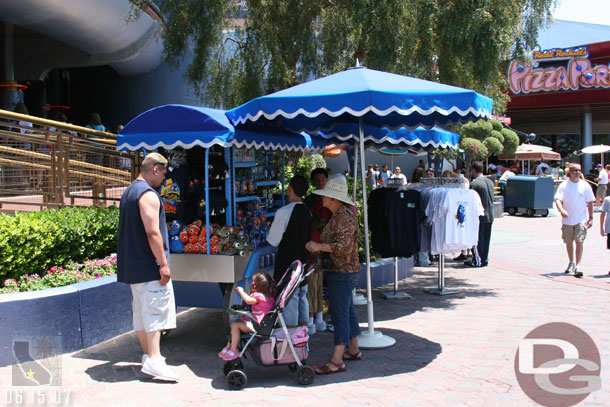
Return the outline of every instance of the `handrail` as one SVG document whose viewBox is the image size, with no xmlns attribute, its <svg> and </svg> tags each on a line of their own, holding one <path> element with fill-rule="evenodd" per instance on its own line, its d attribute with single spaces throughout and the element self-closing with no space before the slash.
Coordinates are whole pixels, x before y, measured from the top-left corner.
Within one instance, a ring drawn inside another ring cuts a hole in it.
<svg viewBox="0 0 610 407">
<path fill-rule="evenodd" d="M 28 122 L 39 125 L 74 131 L 107 139 L 117 141 L 117 135 L 109 132 L 104 132 L 85 127 L 57 121 L 37 117 L 0 109 L 0 117 L 11 120 Z"/>
</svg>

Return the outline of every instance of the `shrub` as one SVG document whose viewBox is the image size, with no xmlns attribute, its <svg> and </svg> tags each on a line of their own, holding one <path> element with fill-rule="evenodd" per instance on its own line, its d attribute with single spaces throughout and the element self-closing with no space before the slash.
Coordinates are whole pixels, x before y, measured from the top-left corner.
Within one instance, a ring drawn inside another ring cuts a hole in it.
<svg viewBox="0 0 610 407">
<path fill-rule="evenodd" d="M 79 262 L 89 258 L 97 258 L 104 257 L 116 251 L 118 228 L 118 208 L 114 207 L 105 208 L 91 207 L 89 208 L 68 208 L 48 210 L 37 212 L 20 212 L 13 216 L 4 214 L 0 215 L 0 280 L 9 279 L 19 280 L 20 276 L 41 274 L 53 265 L 67 264 L 71 261 Z"/>
<path fill-rule="evenodd" d="M 116 253 L 105 258 L 92 261 L 88 260 L 81 264 L 71 261 L 64 267 L 53 266 L 42 275 L 42 277 L 37 274 L 26 274 L 19 277 L 19 279 L 6 279 L 0 289 L 0 294 L 41 290 L 44 289 L 64 286 L 76 283 L 113 275 L 116 274 Z"/>
</svg>

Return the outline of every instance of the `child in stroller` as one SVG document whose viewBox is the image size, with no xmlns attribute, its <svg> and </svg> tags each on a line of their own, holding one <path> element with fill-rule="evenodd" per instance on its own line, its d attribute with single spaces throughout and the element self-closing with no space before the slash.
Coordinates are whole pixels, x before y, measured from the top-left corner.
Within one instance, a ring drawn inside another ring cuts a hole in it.
<svg viewBox="0 0 610 407">
<path fill-rule="evenodd" d="M 247 305 L 251 305 L 251 312 L 256 322 L 260 324 L 265 314 L 273 308 L 274 304 L 274 283 L 271 277 L 266 273 L 257 273 L 252 278 L 252 290 L 250 295 L 246 294 L 242 287 L 237 287 L 236 291 Z M 223 349 L 219 352 L 218 356 L 224 360 L 229 361 L 239 357 L 238 346 L 241 334 L 255 332 L 252 320 L 246 316 L 243 316 L 239 319 L 234 321 L 231 325 L 231 339 Z"/>
<path fill-rule="evenodd" d="M 234 306 L 228 312 L 233 316 L 245 316 L 249 318 L 255 331 L 251 334 L 240 335 L 238 347 L 240 350 L 236 358 L 226 361 L 223 370 L 228 384 L 231 389 L 239 390 L 245 387 L 247 379 L 241 358 L 247 358 L 246 352 L 258 366 L 266 366 L 287 365 L 291 370 L 296 371 L 296 377 L 299 384 L 312 384 L 315 375 L 312 368 L 304 365 L 308 356 L 308 336 L 306 326 L 288 329 L 282 315 L 285 306 L 289 301 L 297 287 L 303 282 L 308 275 L 314 272 L 318 262 L 312 265 L 306 274 L 302 263 L 298 260 L 293 262 L 278 284 L 279 291 L 272 309 L 266 313 L 260 322 L 256 321 L 251 313 Z"/>
</svg>

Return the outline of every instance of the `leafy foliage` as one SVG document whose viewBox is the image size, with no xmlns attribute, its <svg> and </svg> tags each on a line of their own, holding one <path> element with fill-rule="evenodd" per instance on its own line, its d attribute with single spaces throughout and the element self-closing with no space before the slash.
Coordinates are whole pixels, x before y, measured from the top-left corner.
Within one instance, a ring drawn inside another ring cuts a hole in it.
<svg viewBox="0 0 610 407">
<path fill-rule="evenodd" d="M 0 279 L 17 278 L 26 274 L 38 274 L 55 264 L 66 264 L 71 260 L 79 262 L 89 258 L 105 257 L 116 250 L 118 229 L 118 208 L 114 207 L 104 208 L 91 207 L 87 208 L 68 208 L 35 212 L 20 212 L 13 216 L 4 214 L 0 215 Z"/>
<path fill-rule="evenodd" d="M 301 0 L 246 0 L 241 2 L 221 0 L 131 0 L 136 7 L 159 9 L 166 28 L 164 32 L 166 62 L 175 67 L 191 47 L 195 55 L 188 68 L 188 78 L 200 93 L 206 95 L 215 107 L 235 106 L 260 95 L 276 91 L 305 81 L 310 75 L 321 76 L 354 66 L 357 58 L 368 67 L 474 89 L 495 99 L 496 111 L 503 112 L 508 97 L 505 92 L 505 65 L 508 59 L 522 56 L 525 50 L 535 45 L 539 27 L 547 23 L 556 0 L 337 0 L 333 1 Z"/>
</svg>

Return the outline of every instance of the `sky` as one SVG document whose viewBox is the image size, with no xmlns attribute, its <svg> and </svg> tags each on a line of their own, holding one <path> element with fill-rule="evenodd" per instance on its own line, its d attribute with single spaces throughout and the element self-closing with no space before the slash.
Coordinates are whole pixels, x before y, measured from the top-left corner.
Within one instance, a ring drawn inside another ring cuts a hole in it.
<svg viewBox="0 0 610 407">
<path fill-rule="evenodd" d="M 554 19 L 558 19 L 588 23 L 610 25 L 610 0 L 558 0 L 557 4 L 558 4 L 553 15 Z"/>
</svg>

